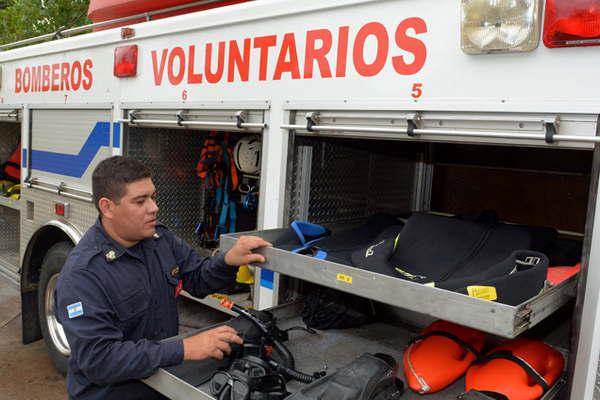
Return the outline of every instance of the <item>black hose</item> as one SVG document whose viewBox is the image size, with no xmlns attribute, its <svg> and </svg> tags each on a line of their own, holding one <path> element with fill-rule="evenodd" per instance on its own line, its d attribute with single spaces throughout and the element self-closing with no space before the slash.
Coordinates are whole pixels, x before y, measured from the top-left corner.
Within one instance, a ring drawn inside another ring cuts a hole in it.
<svg viewBox="0 0 600 400">
<path fill-rule="evenodd" d="M 278 371 L 290 378 L 298 381 L 304 383 L 310 383 L 319 378 L 313 375 L 310 375 L 282 365 L 278 365 Z"/>
<path fill-rule="evenodd" d="M 275 339 L 264 322 L 245 309 L 232 302 L 228 307 L 239 315 L 247 319 L 262 333 L 263 337 L 273 344 L 274 348 L 281 358 L 286 367 L 295 368 L 295 360 L 292 353 L 282 343 Z"/>
<path fill-rule="evenodd" d="M 273 344 L 274 349 L 282 360 L 283 365 L 288 368 L 293 370 L 295 367 L 295 360 L 293 355 L 285 345 L 274 339 Z"/>
</svg>

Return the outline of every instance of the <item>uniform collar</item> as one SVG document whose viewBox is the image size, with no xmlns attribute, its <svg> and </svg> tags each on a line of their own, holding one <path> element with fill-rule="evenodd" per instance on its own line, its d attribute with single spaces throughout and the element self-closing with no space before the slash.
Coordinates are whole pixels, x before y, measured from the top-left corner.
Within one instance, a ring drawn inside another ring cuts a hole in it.
<svg viewBox="0 0 600 400">
<path fill-rule="evenodd" d="M 102 237 L 103 241 L 99 244 L 104 258 L 109 263 L 114 261 L 121 257 L 126 251 L 126 249 L 112 238 L 106 231 L 102 224 L 100 216 L 95 223 L 94 228 L 98 234 Z"/>
<path fill-rule="evenodd" d="M 124 247 L 116 241 L 108 234 L 103 226 L 100 218 L 98 218 L 94 226 L 96 230 L 101 236 L 103 240 L 100 246 L 103 256 L 107 262 L 111 263 L 126 254 L 143 262 L 138 255 Z M 140 242 L 145 246 L 149 245 L 153 245 L 155 240 L 160 238 L 160 234 L 155 233 L 152 238 L 147 238 Z"/>
</svg>

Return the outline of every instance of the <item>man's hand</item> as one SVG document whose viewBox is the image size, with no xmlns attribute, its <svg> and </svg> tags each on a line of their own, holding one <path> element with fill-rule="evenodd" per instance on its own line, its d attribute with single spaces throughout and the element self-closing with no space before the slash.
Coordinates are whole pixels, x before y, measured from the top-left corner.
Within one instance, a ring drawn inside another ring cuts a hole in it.
<svg viewBox="0 0 600 400">
<path fill-rule="evenodd" d="M 214 358 L 220 360 L 226 355 L 230 354 L 231 350 L 230 343 L 242 344 L 243 340 L 238 336 L 236 331 L 232 327 L 224 325 L 213 329 L 208 330 L 199 334 L 189 337 L 183 339 L 184 351 L 184 360 L 201 360 L 209 358 Z"/>
<path fill-rule="evenodd" d="M 241 236 L 234 246 L 225 254 L 224 260 L 227 265 L 232 266 L 237 266 L 249 264 L 254 262 L 265 263 L 265 257 L 259 254 L 252 253 L 252 250 L 263 247 L 268 247 L 272 246 L 270 243 L 257 236 Z"/>
</svg>

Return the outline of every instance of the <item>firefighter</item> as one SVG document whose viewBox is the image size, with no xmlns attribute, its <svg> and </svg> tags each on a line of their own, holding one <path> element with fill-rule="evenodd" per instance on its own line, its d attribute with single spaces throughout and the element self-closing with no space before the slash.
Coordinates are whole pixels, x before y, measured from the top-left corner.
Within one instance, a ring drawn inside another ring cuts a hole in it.
<svg viewBox="0 0 600 400">
<path fill-rule="evenodd" d="M 177 297 L 182 289 L 200 298 L 223 288 L 234 282 L 238 265 L 266 261 L 262 255 L 252 253 L 253 249 L 271 245 L 259 237 L 244 236 L 225 254 L 204 258 L 157 221 L 158 208 L 155 201 L 155 190 L 149 169 L 138 161 L 123 156 L 115 156 L 102 161 L 96 168 L 92 177 L 93 199 L 100 216 L 97 221 L 88 231 L 70 254 L 59 277 L 56 293 L 56 312 L 66 334 L 71 350 L 67 375 L 67 388 L 70 399 L 154 399 L 162 396 L 138 380 L 151 375 L 159 368 L 178 364 L 185 360 L 221 359 L 231 351 L 231 344 L 241 344 L 242 340 L 231 327 L 223 326 L 183 339 L 161 340 L 178 335 Z"/>
</svg>

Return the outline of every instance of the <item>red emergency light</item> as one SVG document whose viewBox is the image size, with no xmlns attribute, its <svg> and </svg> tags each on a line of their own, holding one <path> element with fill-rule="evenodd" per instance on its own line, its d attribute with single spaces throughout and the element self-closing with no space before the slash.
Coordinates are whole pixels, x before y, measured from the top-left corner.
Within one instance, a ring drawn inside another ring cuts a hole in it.
<svg viewBox="0 0 600 400">
<path fill-rule="evenodd" d="M 64 204 L 56 203 L 55 206 L 55 214 L 60 216 L 64 216 L 65 215 L 65 211 Z"/>
<path fill-rule="evenodd" d="M 115 48 L 114 59 L 114 76 L 119 77 L 135 77 L 137 73 L 137 63 L 138 49 L 137 45 L 128 45 L 126 46 L 122 46 Z"/>
<path fill-rule="evenodd" d="M 69 203 L 55 202 L 57 203 L 54 203 L 55 214 L 59 216 L 61 216 L 67 218 L 69 217 Z"/>
<path fill-rule="evenodd" d="M 546 47 L 553 48 L 562 47 L 595 46 L 600 45 L 600 0 L 547 0 L 546 6 L 544 26 L 543 41 Z"/>
</svg>

